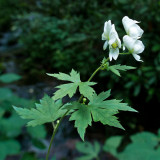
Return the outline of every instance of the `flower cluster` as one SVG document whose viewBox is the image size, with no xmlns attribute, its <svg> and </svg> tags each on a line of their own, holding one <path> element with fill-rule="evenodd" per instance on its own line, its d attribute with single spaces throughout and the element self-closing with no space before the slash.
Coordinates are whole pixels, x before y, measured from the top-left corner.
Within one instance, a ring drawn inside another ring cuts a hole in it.
<svg viewBox="0 0 160 160">
<path fill-rule="evenodd" d="M 122 19 L 122 22 L 125 30 L 127 34 L 123 38 L 123 49 L 124 51 L 126 47 L 128 49 L 128 53 L 133 55 L 134 58 L 138 61 L 142 61 L 140 58 L 139 54 L 143 52 L 145 47 L 144 46 L 142 42 L 142 41 L 138 40 L 141 38 L 144 31 L 141 29 L 137 23 L 140 23 L 137 21 L 133 20 L 126 16 Z M 109 58 L 111 62 L 112 58 L 115 60 L 117 59 L 119 54 L 119 50 L 121 47 L 121 40 L 120 40 L 117 32 L 115 29 L 115 25 L 111 23 L 111 20 L 107 21 L 106 21 L 104 25 L 104 31 L 102 35 L 102 40 L 106 40 L 105 41 L 103 48 L 105 51 L 108 45 L 109 47 Z"/>
</svg>

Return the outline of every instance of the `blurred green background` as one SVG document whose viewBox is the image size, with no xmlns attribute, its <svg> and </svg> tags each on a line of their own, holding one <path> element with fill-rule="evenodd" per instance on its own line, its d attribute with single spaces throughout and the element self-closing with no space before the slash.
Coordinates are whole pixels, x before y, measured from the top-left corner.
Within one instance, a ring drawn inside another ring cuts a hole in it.
<svg viewBox="0 0 160 160">
<path fill-rule="evenodd" d="M 45 73 L 63 72 L 68 73 L 73 68 L 81 73 L 82 80 L 85 81 L 99 64 L 103 57 L 108 55 L 107 51 L 103 51 L 103 45 L 104 41 L 101 40 L 104 22 L 111 19 L 112 23 L 114 23 L 121 39 L 125 33 L 121 21 L 123 17 L 127 15 L 131 18 L 141 22 L 140 25 L 144 32 L 142 40 L 145 45 L 145 50 L 141 55 L 143 63 L 136 62 L 132 56 L 124 55 L 119 56 L 118 60 L 110 62 L 113 64 L 123 64 L 137 67 L 137 69 L 122 73 L 122 77 L 118 77 L 109 72 L 100 72 L 94 80 L 100 83 L 95 88 L 98 92 L 112 88 L 112 96 L 123 100 L 139 111 L 139 114 L 125 113 L 119 114 L 122 125 L 126 128 L 125 132 L 114 128 L 101 126 L 100 124 L 93 124 L 93 127 L 88 129 L 87 140 L 97 139 L 103 145 L 106 138 L 115 135 L 121 135 L 126 136 L 122 149 L 129 143 L 128 137 L 133 134 L 145 131 L 151 132 L 157 134 L 160 124 L 159 108 L 160 106 L 160 18 L 160 0 L 68 0 L 0 0 L 0 160 L 38 160 L 43 159 L 46 152 L 46 147 L 51 134 L 52 126 L 48 125 L 35 128 L 26 128 L 24 120 L 20 119 L 12 109 L 12 105 L 27 107 L 32 107 L 37 100 L 42 97 L 44 93 L 52 95 L 55 90 L 54 87 L 61 82 L 55 80 L 48 77 Z M 56 153 L 57 159 L 74 159 L 78 154 L 74 146 L 75 143 L 78 139 L 78 135 L 73 127 L 73 124 L 65 122 L 62 126 L 56 138 L 55 149 L 52 155 Z M 112 157 L 108 158 L 110 160 L 115 158 Z M 158 160 L 156 158 L 151 159 Z"/>
</svg>

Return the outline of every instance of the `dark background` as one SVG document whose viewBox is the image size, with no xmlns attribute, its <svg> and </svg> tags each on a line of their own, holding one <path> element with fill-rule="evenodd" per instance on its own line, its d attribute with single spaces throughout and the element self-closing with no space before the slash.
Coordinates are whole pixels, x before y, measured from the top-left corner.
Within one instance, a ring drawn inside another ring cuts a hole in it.
<svg viewBox="0 0 160 160">
<path fill-rule="evenodd" d="M 103 31 L 104 22 L 111 19 L 112 23 L 114 23 L 121 39 L 125 33 L 122 24 L 122 18 L 126 15 L 131 18 L 141 22 L 140 25 L 144 32 L 142 40 L 145 45 L 145 50 L 141 55 L 143 63 L 137 62 L 131 55 L 120 55 L 117 61 L 112 61 L 111 64 L 123 64 L 137 67 L 137 69 L 121 73 L 123 77 L 118 77 L 110 72 L 104 71 L 99 73 L 94 79 L 94 81 L 100 83 L 94 87 L 98 93 L 104 90 L 112 89 L 112 98 L 121 99 L 140 112 L 138 113 L 119 113 L 121 123 L 127 129 L 124 131 L 109 127 L 105 127 L 98 123 L 93 125 L 93 127 L 87 130 L 86 139 L 91 140 L 96 139 L 102 142 L 109 136 L 118 134 L 123 135 L 128 135 L 143 131 L 150 131 L 156 133 L 160 126 L 160 118 L 159 114 L 160 100 L 160 28 L 160 1 L 154 0 L 75 0 L 0 0 L 0 65 L 1 75 L 12 72 L 20 75 L 21 79 L 13 83 L 1 83 L 1 88 L 9 89 L 12 93 L 9 98 L 4 99 L 0 97 L 0 106 L 4 112 L 1 118 L 0 125 L 4 131 L 0 131 L 0 140 L 4 141 L 13 139 L 20 143 L 22 156 L 26 152 L 33 157 L 36 151 L 32 150 L 33 154 L 27 152 L 31 148 L 35 145 L 35 140 L 40 145 L 42 139 L 46 139 L 50 137 L 51 133 L 51 126 L 47 125 L 42 129 L 45 134 L 37 139 L 25 129 L 24 124 L 19 125 L 19 131 L 16 135 L 7 133 L 13 129 L 5 130 L 6 123 L 16 123 L 11 119 L 13 115 L 17 117 L 11 107 L 12 103 L 21 106 L 25 106 L 32 103 L 43 96 L 44 92 L 53 95 L 54 87 L 62 82 L 60 82 L 47 76 L 45 73 L 50 73 L 63 72 L 68 73 L 73 68 L 81 73 L 81 79 L 84 81 L 89 78 L 90 74 L 98 67 L 103 57 L 108 56 L 108 52 L 103 50 L 103 45 L 104 41 L 101 40 L 101 35 Z M 62 133 L 59 132 L 56 139 L 57 143 L 66 142 L 68 138 L 79 139 L 78 135 L 76 131 L 73 127 L 73 123 L 65 122 L 61 129 Z M 0 95 L 6 94 L 0 90 Z M 13 102 L 15 96 L 18 98 Z"/>
</svg>

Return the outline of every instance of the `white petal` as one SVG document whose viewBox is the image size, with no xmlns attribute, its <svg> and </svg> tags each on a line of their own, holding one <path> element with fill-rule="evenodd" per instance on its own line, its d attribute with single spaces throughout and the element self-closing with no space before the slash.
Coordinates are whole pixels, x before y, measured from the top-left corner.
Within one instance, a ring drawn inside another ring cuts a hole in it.
<svg viewBox="0 0 160 160">
<path fill-rule="evenodd" d="M 135 54 L 139 54 L 143 52 L 145 48 L 144 43 L 143 45 L 142 41 L 138 40 L 137 39 L 134 45 L 134 52 Z"/>
<path fill-rule="evenodd" d="M 111 62 L 112 58 L 115 60 L 118 58 L 119 53 L 119 49 L 118 48 L 114 49 L 110 48 L 109 57 Z"/>
<path fill-rule="evenodd" d="M 112 27 L 111 20 L 108 21 L 106 21 L 104 25 L 104 34 L 103 37 L 104 35 L 103 39 L 105 36 L 105 38 L 107 41 Z"/>
<path fill-rule="evenodd" d="M 125 30 L 128 35 L 132 37 L 137 39 L 141 37 L 144 31 L 135 23 L 141 23 L 135 20 L 130 19 L 129 17 L 125 16 L 122 20 L 123 25 Z"/>
<path fill-rule="evenodd" d="M 135 24 L 135 22 L 127 16 L 125 16 L 124 18 L 123 16 L 122 22 L 125 30 L 128 35 L 128 33 L 129 29 L 131 25 Z"/>
<path fill-rule="evenodd" d="M 115 26 L 116 25 L 112 24 L 111 32 L 116 32 L 115 27 Z"/>
<path fill-rule="evenodd" d="M 135 23 L 141 23 L 139 21 L 133 20 Z"/>
<path fill-rule="evenodd" d="M 113 58 L 115 61 L 118 57 L 119 53 L 119 49 L 117 47 L 114 52 Z"/>
<path fill-rule="evenodd" d="M 112 60 L 112 54 L 109 53 L 109 58 L 111 62 Z"/>
<path fill-rule="evenodd" d="M 134 58 L 138 61 L 142 61 L 142 62 L 144 61 L 140 60 L 140 56 L 136 54 L 132 54 Z"/>
<path fill-rule="evenodd" d="M 111 21 L 111 20 L 107 21 L 106 21 L 104 25 L 104 32 L 110 32 L 112 26 Z"/>
<path fill-rule="evenodd" d="M 107 40 L 104 33 L 102 35 L 102 40 Z"/>
<path fill-rule="evenodd" d="M 121 48 L 121 41 L 118 36 L 117 39 L 118 47 Z"/>
<path fill-rule="evenodd" d="M 123 45 L 123 52 L 125 49 L 125 45 Z"/>
<path fill-rule="evenodd" d="M 109 45 L 111 45 L 116 42 L 116 36 L 115 32 L 111 32 L 109 38 L 110 38 L 109 43 Z"/>
<path fill-rule="evenodd" d="M 110 44 L 112 44 L 116 42 L 117 43 L 119 48 L 121 48 L 121 40 L 119 38 L 117 31 L 115 30 L 115 26 L 113 23 L 110 35 L 110 40 L 111 38 Z"/>
<path fill-rule="evenodd" d="M 113 45 L 111 44 L 115 43 L 117 36 L 117 32 L 116 32 L 114 24 L 113 23 L 111 31 L 109 35 L 109 45 Z"/>
<path fill-rule="evenodd" d="M 103 46 L 103 50 L 107 50 L 106 49 L 108 45 L 108 41 L 105 41 L 104 45 Z"/>
<path fill-rule="evenodd" d="M 113 23 L 110 34 L 114 34 L 117 38 L 118 36 L 118 34 L 116 30 L 115 29 L 115 25 Z"/>
<path fill-rule="evenodd" d="M 132 39 L 134 38 L 127 36 L 129 35 L 125 35 L 123 38 L 124 45 L 125 45 L 130 52 L 133 50 L 134 44 L 136 41 L 136 39 Z"/>
<path fill-rule="evenodd" d="M 129 36 L 130 36 L 137 39 L 141 37 L 144 32 L 137 24 L 132 24 L 134 25 L 131 25 L 128 31 Z"/>
</svg>

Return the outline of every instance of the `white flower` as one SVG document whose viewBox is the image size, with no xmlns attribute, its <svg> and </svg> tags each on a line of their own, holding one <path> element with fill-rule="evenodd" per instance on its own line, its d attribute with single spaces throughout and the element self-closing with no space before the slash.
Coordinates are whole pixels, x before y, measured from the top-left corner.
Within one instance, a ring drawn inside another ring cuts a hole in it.
<svg viewBox="0 0 160 160">
<path fill-rule="evenodd" d="M 109 44 L 109 56 L 111 62 L 112 58 L 116 60 L 118 58 L 119 52 L 119 48 L 121 48 L 121 42 L 115 29 L 114 23 L 112 26 L 110 19 L 109 21 L 106 21 L 104 27 L 104 31 L 102 35 L 102 40 L 105 40 L 105 42 L 103 46 L 104 51 L 107 47 Z"/>
<path fill-rule="evenodd" d="M 104 25 L 104 31 L 102 35 L 102 40 L 105 40 L 106 41 L 103 46 L 104 51 L 106 48 L 107 48 L 109 39 L 109 35 L 111 31 L 112 27 L 111 20 L 107 21 L 106 21 Z"/>
<path fill-rule="evenodd" d="M 138 54 L 142 53 L 144 51 L 145 47 L 143 43 L 142 42 L 142 41 L 135 39 L 127 35 L 126 34 L 123 38 L 123 40 L 124 44 L 129 51 L 137 61 L 143 61 L 141 60 L 140 60 L 140 56 Z"/>
<path fill-rule="evenodd" d="M 117 33 L 115 29 L 115 27 L 113 23 L 111 31 L 109 35 L 109 43 L 108 41 L 109 47 L 109 58 L 111 62 L 112 58 L 115 60 L 118 58 L 119 52 L 119 48 L 121 48 L 121 42 Z"/>
<path fill-rule="evenodd" d="M 124 18 L 123 16 L 122 22 L 125 30 L 128 36 L 132 37 L 133 38 L 137 39 L 141 38 L 141 37 L 144 32 L 139 26 L 138 24 L 137 26 L 137 23 L 141 23 L 135 20 L 130 19 L 129 17 L 125 16 Z"/>
</svg>

